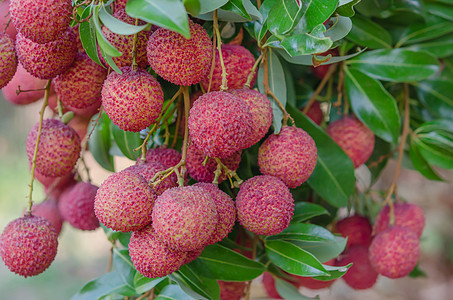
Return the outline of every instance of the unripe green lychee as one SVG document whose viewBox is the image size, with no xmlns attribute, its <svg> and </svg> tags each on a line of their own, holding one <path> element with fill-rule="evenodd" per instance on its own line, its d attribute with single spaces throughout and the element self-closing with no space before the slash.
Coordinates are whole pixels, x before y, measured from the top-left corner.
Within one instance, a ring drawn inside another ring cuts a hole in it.
<svg viewBox="0 0 453 300">
<path fill-rule="evenodd" d="M 115 173 L 110 176 L 102 183 L 97 192 L 95 199 L 94 207 L 95 213 L 100 222 L 107 227 L 117 231 L 126 232 L 140 229 L 151 223 L 151 215 L 157 196 L 152 188 L 148 186 L 148 182 L 140 175 L 130 170 L 124 170 L 119 172 Z"/>
<path fill-rule="evenodd" d="M 375 141 L 375 137 L 373 132 L 355 117 L 346 116 L 331 123 L 330 123 L 326 131 L 329 136 L 340 146 L 352 161 L 355 168 L 366 162 L 373 152 Z"/>
<path fill-rule="evenodd" d="M 37 204 L 33 204 L 32 209 L 32 215 L 37 216 L 44 218 L 50 222 L 54 227 L 58 236 L 60 234 L 63 222 L 63 219 L 59 211 L 56 199 L 53 197 L 51 197 L 46 200 L 42 202 Z"/>
<path fill-rule="evenodd" d="M 102 104 L 107 114 L 114 124 L 118 126 L 123 130 L 137 132 L 153 124 L 159 116 L 161 112 L 164 99 L 162 89 L 158 81 L 144 70 L 139 68 L 135 70 L 130 67 L 121 68 L 122 74 L 112 72 L 105 81 L 102 90 Z"/>
<path fill-rule="evenodd" d="M 72 2 L 69 0 L 40 0 L 36 1 L 16 0 L 11 0 L 10 7 L 11 20 L 18 32 L 19 32 L 25 37 L 36 43 L 43 44 L 59 39 L 67 29 L 71 20 L 72 14 Z"/>
<path fill-rule="evenodd" d="M 321 125 L 322 121 L 323 121 L 324 117 L 323 113 L 321 109 L 320 104 L 318 101 L 315 101 L 310 107 L 306 114 L 306 116 L 312 120 L 312 121 L 318 125 Z M 304 108 L 301 109 L 301 110 L 302 111 Z"/>
<path fill-rule="evenodd" d="M 340 257 L 336 265 L 345 266 L 350 263 L 353 263 L 344 276 L 342 277 L 348 285 L 354 289 L 358 290 L 371 288 L 375 284 L 377 280 L 378 274 L 371 265 L 368 255 L 368 247 L 363 245 L 354 245 L 346 250 Z"/>
<path fill-rule="evenodd" d="M 129 245 L 129 253 L 134 266 L 141 275 L 151 278 L 163 277 L 177 271 L 184 263 L 188 252 L 184 252 L 170 249 L 161 242 L 153 230 L 152 226 L 150 225 L 138 231 L 133 231 L 131 237 Z"/>
<path fill-rule="evenodd" d="M 107 75 L 107 71 L 88 57 L 88 55 L 81 53 L 77 53 L 73 64 L 62 74 L 56 77 L 53 81 L 56 93 L 66 108 L 71 109 L 71 108 L 82 109 L 86 108 L 92 105 L 101 98 L 101 92 L 103 83 Z"/>
<path fill-rule="evenodd" d="M 9 0 L 5 0 L 1 2 L 0 3 L 0 32 L 4 32 L 7 34 L 14 40 L 16 39 L 17 31 L 14 25 L 10 20 L 10 15 L 9 10 L 10 2 Z M 5 30 L 6 27 L 6 32 Z"/>
<path fill-rule="evenodd" d="M 16 72 L 18 63 L 17 58 L 15 51 L 14 41 L 6 34 L 0 33 L 0 89 L 4 87 L 11 81 L 14 76 Z"/>
<path fill-rule="evenodd" d="M 74 130 L 60 121 L 55 119 L 47 119 L 43 121 L 41 134 L 36 161 L 36 171 L 45 176 L 54 177 L 62 176 L 70 173 L 73 169 L 80 155 L 81 147 L 80 138 Z M 30 165 L 32 165 L 39 125 L 39 121 L 32 128 L 27 138 L 26 147 L 28 157 Z"/>
<path fill-rule="evenodd" d="M 239 300 L 241 299 L 246 287 L 247 283 L 245 282 L 236 282 L 218 281 L 219 286 L 220 290 L 220 299 L 223 300 Z"/>
<path fill-rule="evenodd" d="M 216 206 L 209 192 L 199 187 L 187 186 L 182 187 L 178 187 L 167 190 L 157 198 L 152 214 L 152 225 L 159 239 L 169 248 L 181 251 L 192 251 L 201 248 L 209 242 L 216 229 L 219 217 L 216 210 Z"/>
<path fill-rule="evenodd" d="M 127 169 L 137 173 L 144 177 L 144 179 L 148 182 L 159 172 L 164 171 L 167 169 L 164 165 L 158 162 L 154 161 L 155 162 L 151 162 L 132 166 Z M 178 186 L 177 175 L 173 173 L 166 178 L 154 187 L 153 187 L 157 195 L 158 196 L 162 194 L 165 190 Z"/>
<path fill-rule="evenodd" d="M 289 188 L 295 188 L 299 186 L 309 178 L 314 170 L 317 162 L 317 147 L 312 137 L 301 128 L 293 127 L 283 127 L 278 135 L 270 135 L 259 148 L 258 157 L 258 164 L 262 174 L 275 176 L 283 181 Z"/>
<path fill-rule="evenodd" d="M 53 261 L 57 252 L 58 240 L 57 242 L 58 235 L 52 224 L 47 220 L 38 216 L 26 216 L 14 220 L 9 223 L 3 231 L 0 237 L 0 253 L 3 261 L 10 271 L 25 277 L 37 275 L 41 273 L 47 269 Z"/>
<path fill-rule="evenodd" d="M 224 158 L 231 156 L 236 152 L 245 148 L 247 141 L 247 137 L 251 134 L 252 128 L 252 117 L 247 104 L 243 100 L 236 96 L 229 93 L 221 92 L 211 92 L 198 97 L 190 111 L 188 123 L 190 136 L 193 143 L 196 147 L 211 157 Z"/>
<path fill-rule="evenodd" d="M 409 229 L 413 231 L 419 238 L 422 234 L 425 223 L 425 219 L 423 210 L 418 206 L 414 204 L 408 203 L 394 203 L 394 225 L 404 227 Z M 383 231 L 389 227 L 389 214 L 390 210 L 389 206 L 385 206 L 379 213 L 376 217 L 374 225 L 374 234 L 376 235 Z"/>
<path fill-rule="evenodd" d="M 365 217 L 357 215 L 354 215 L 343 219 L 336 224 L 336 231 L 344 237 L 348 237 L 347 243 L 347 247 L 354 245 L 358 245 L 369 246 L 371 242 L 372 230 L 369 220 Z"/>
<path fill-rule="evenodd" d="M 15 74 L 11 81 L 2 89 L 3 97 L 12 104 L 21 105 L 32 103 L 44 97 L 44 92 L 42 89 L 46 86 L 46 81 L 35 77 L 26 71 L 20 63 L 19 63 Z M 21 90 L 30 90 L 32 91 L 22 92 L 18 95 L 17 95 L 16 91 L 19 90 L 19 85 Z"/>
<path fill-rule="evenodd" d="M 418 236 L 410 229 L 398 226 L 393 226 L 383 231 L 374 237 L 369 249 L 369 257 L 372 267 L 381 275 L 391 278 L 397 278 L 404 277 L 412 271 L 416 265 L 420 254 L 420 245 Z"/>
<path fill-rule="evenodd" d="M 180 34 L 167 29 L 161 28 L 157 29 L 150 37 L 147 46 L 147 55 L 148 61 L 153 70 L 160 76 L 166 80 L 178 85 L 188 86 L 198 83 L 203 78 L 210 68 L 212 57 L 212 43 L 205 29 L 201 26 L 189 20 L 190 39 L 186 39 Z"/>
<path fill-rule="evenodd" d="M 77 50 L 74 33 L 70 30 L 67 30 L 61 37 L 54 41 L 49 42 L 45 44 L 38 44 L 26 38 L 21 34 L 19 33 L 16 38 L 16 52 L 20 62 L 27 71 L 32 75 L 41 79 L 51 79 L 62 73 L 69 68 L 74 60 Z"/>
<path fill-rule="evenodd" d="M 98 187 L 95 186 L 87 182 L 80 182 L 69 188 L 61 196 L 59 202 L 59 209 L 62 217 L 74 227 L 83 230 L 94 230 L 99 227 L 99 221 L 96 216 L 94 210 L 94 201 Z"/>
<path fill-rule="evenodd" d="M 274 235 L 280 233 L 289 226 L 294 210 L 294 200 L 287 186 L 277 177 L 265 175 L 253 177 L 242 184 L 236 199 L 237 216 L 240 223 L 248 230 L 259 235 Z"/>
</svg>

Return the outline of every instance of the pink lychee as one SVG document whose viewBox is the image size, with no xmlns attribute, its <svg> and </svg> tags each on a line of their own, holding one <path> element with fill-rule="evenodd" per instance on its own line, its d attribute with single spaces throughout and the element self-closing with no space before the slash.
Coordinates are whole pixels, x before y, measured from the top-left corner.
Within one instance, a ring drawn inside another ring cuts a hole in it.
<svg viewBox="0 0 453 300">
<path fill-rule="evenodd" d="M 31 212 L 35 216 L 43 217 L 47 220 L 52 224 L 56 231 L 57 235 L 59 235 L 62 229 L 63 219 L 59 211 L 56 199 L 51 197 L 46 200 L 37 204 L 33 204 Z"/>
<path fill-rule="evenodd" d="M 377 280 L 378 274 L 371 265 L 368 255 L 368 247 L 363 245 L 354 245 L 347 249 L 341 256 L 341 257 L 337 263 L 340 266 L 344 266 L 350 263 L 353 263 L 344 276 L 342 277 L 349 286 L 357 290 L 371 288 L 375 284 Z"/>
<path fill-rule="evenodd" d="M 4 87 L 11 81 L 14 76 L 16 72 L 18 63 L 17 58 L 15 51 L 14 41 L 6 34 L 0 33 L 0 89 Z"/>
<path fill-rule="evenodd" d="M 132 166 L 127 169 L 137 173 L 144 177 L 147 182 L 150 182 L 151 180 L 158 172 L 165 171 L 167 168 L 163 166 L 164 165 L 158 162 L 154 161 L 148 163 L 136 165 Z M 178 186 L 177 175 L 173 173 L 155 186 L 153 187 L 157 195 L 157 196 L 161 195 L 164 191 L 174 187 Z"/>
<path fill-rule="evenodd" d="M 219 286 L 220 290 L 220 300 L 239 300 L 241 299 L 244 292 L 247 284 L 246 282 L 218 281 Z"/>
<path fill-rule="evenodd" d="M 425 223 L 425 219 L 423 210 L 418 206 L 414 204 L 408 203 L 394 203 L 394 225 L 404 227 L 409 229 L 413 231 L 419 237 L 421 236 Z M 388 228 L 390 226 L 389 221 L 389 214 L 390 210 L 389 206 L 385 206 L 379 213 L 376 217 L 374 225 L 374 234 L 376 235 Z"/>
<path fill-rule="evenodd" d="M 357 215 L 354 215 L 343 219 L 336 224 L 336 228 L 337 232 L 343 236 L 348 238 L 347 247 L 354 245 L 358 245 L 369 246 L 371 242 L 372 230 L 369 220 L 365 217 Z"/>
<path fill-rule="evenodd" d="M 44 97 L 44 92 L 43 88 L 45 87 L 47 81 L 35 77 L 26 71 L 20 63 L 19 63 L 17 67 L 17 71 L 12 79 L 2 90 L 4 98 L 12 104 L 21 105 L 32 103 Z M 22 92 L 17 94 L 20 85 L 20 90 L 25 90 L 28 92 Z"/>
</svg>

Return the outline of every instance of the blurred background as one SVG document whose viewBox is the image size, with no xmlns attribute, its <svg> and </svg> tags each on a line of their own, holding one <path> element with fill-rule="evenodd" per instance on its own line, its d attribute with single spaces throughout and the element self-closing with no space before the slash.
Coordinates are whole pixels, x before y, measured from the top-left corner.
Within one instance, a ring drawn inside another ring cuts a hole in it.
<svg viewBox="0 0 453 300">
<path fill-rule="evenodd" d="M 426 273 L 427 277 L 391 280 L 381 276 L 374 288 L 363 291 L 354 291 L 341 280 L 337 280 L 329 289 L 314 291 L 306 289 L 301 291 L 308 296 L 320 295 L 322 299 L 365 299 L 369 300 L 380 299 L 453 299 L 453 224 L 453 185 L 448 182 L 435 182 L 426 180 L 417 172 L 404 169 L 401 173 L 398 186 L 400 197 L 421 206 L 425 212 L 426 224 L 421 241 L 422 253 L 419 267 Z M 55 300 L 68 299 L 80 289 L 84 284 L 106 272 L 110 250 L 110 245 L 102 229 L 91 232 L 84 232 L 71 228 L 68 224 L 64 224 L 59 240 L 59 247 L 56 259 L 47 271 L 38 276 L 25 279 L 10 272 L 1 261 L 0 266 L 0 299 Z M 12 220 L 22 215 L 27 205 L 28 186 L 30 179 L 28 162 L 25 150 L 25 141 L 29 130 L 38 119 L 41 102 L 34 103 L 23 107 L 14 107 L 0 95 L 0 226 L 1 230 Z M 88 153 L 86 159 L 94 184 L 99 185 L 106 179 L 109 173 L 98 166 Z M 395 166 L 394 162 L 390 162 L 375 188 L 385 190 L 390 184 Z M 259 278 L 252 284 L 252 299 L 267 299 Z M 33 199 L 37 204 L 44 199 L 44 192 L 40 183 L 35 181 Z M 135 163 L 125 158 L 116 158 L 117 171 Z M 452 173 L 439 170 L 443 177 L 451 181 L 453 177 Z"/>
</svg>

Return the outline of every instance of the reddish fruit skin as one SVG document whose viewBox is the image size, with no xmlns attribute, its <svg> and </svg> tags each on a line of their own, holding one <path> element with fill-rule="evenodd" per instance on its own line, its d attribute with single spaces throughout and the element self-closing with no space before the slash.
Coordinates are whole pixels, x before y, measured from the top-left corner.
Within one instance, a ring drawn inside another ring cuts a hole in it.
<svg viewBox="0 0 453 300">
<path fill-rule="evenodd" d="M 343 117 L 343 118 L 330 123 L 326 131 L 329 136 L 340 146 L 352 161 L 355 168 L 366 162 L 373 152 L 375 141 L 375 137 L 373 132 L 361 122 L 354 117 L 348 116 Z"/>
<path fill-rule="evenodd" d="M 313 278 L 309 277 L 305 277 L 294 275 L 290 275 L 297 281 L 296 286 L 302 286 L 311 289 L 315 290 L 322 289 L 329 287 L 335 282 L 335 280 L 323 281 L 324 280 L 315 279 L 316 277 Z M 333 259 L 324 263 L 326 265 L 334 266 L 335 264 L 335 260 Z"/>
<path fill-rule="evenodd" d="M 74 108 L 72 107 L 68 108 L 62 103 L 61 102 L 63 109 L 63 113 L 70 111 L 74 112 L 76 118 L 77 117 L 78 117 L 82 119 L 88 119 L 88 120 L 94 115 L 99 112 L 99 109 L 102 103 L 101 98 L 100 96 L 96 101 L 96 102 L 85 108 L 81 109 Z M 51 108 L 53 112 L 57 114 L 58 112 L 57 106 L 58 104 L 58 95 L 54 94 L 48 97 L 48 104 L 49 108 Z"/>
<path fill-rule="evenodd" d="M 148 149 L 145 156 L 146 160 L 147 163 L 152 162 L 158 162 L 164 165 L 164 167 L 168 169 L 169 168 L 174 166 L 178 164 L 182 158 L 181 153 L 174 149 L 170 148 L 159 147 L 161 148 L 156 148 Z M 140 161 L 140 157 L 137 161 L 138 162 Z"/>
<path fill-rule="evenodd" d="M 35 77 L 26 71 L 20 63 L 19 63 L 15 74 L 11 81 L 1 90 L 5 99 L 11 103 L 17 105 L 24 105 L 35 102 L 40 99 L 44 96 L 44 91 L 42 90 L 26 92 L 22 92 L 18 96 L 16 92 L 20 84 L 21 90 L 32 90 L 41 89 L 45 87 L 47 81 Z"/>
<path fill-rule="evenodd" d="M 371 265 L 368 255 L 368 247 L 361 245 L 354 245 L 346 250 L 341 256 L 341 258 L 336 264 L 340 266 L 345 266 L 350 263 L 353 263 L 344 276 L 342 277 L 349 286 L 357 290 L 371 288 L 375 284 L 377 280 L 378 274 Z"/>
<path fill-rule="evenodd" d="M 67 30 L 59 39 L 43 44 L 39 44 L 27 39 L 20 33 L 16 36 L 16 52 L 20 62 L 27 71 L 32 75 L 41 79 L 51 79 L 62 73 L 69 68 L 74 60 L 77 50 L 74 33 L 70 30 Z"/>
<path fill-rule="evenodd" d="M 231 156 L 236 152 L 245 148 L 247 139 L 251 132 L 252 128 L 252 119 L 250 111 L 246 103 L 236 96 L 229 93 L 221 92 L 211 92 L 198 97 L 190 111 L 188 123 L 190 136 L 193 143 L 196 147 L 211 157 L 224 158 Z"/>
<path fill-rule="evenodd" d="M 186 258 L 184 262 L 184 264 L 190 263 L 191 262 L 198 258 L 201 254 L 204 249 L 205 248 L 200 248 L 195 250 L 186 252 L 187 254 Z"/>
<path fill-rule="evenodd" d="M 67 109 L 72 109 L 70 108 L 82 109 L 86 108 L 94 104 L 101 96 L 102 85 L 107 75 L 107 71 L 92 60 L 85 54 L 81 53 L 77 53 L 74 61 L 70 68 L 58 76 L 53 81 L 56 93 Z"/>
<path fill-rule="evenodd" d="M 275 280 L 271 274 L 267 272 L 265 272 L 264 274 L 263 272 L 262 282 L 267 294 L 270 298 L 277 299 L 283 299 L 279 294 L 276 288 L 275 284 Z"/>
<path fill-rule="evenodd" d="M 425 223 L 425 219 L 423 210 L 418 206 L 414 204 L 406 203 L 394 203 L 394 225 L 404 227 L 409 229 L 413 231 L 419 238 L 422 234 Z M 379 213 L 376 217 L 374 225 L 374 234 L 376 235 L 380 233 L 389 227 L 389 206 L 385 206 Z"/>
<path fill-rule="evenodd" d="M 152 225 L 159 239 L 169 248 L 180 251 L 192 251 L 201 248 L 207 244 L 216 229 L 219 217 L 216 210 L 216 206 L 210 194 L 201 188 L 192 186 L 185 186 L 183 187 L 178 187 L 167 190 L 157 198 L 152 214 Z"/>
<path fill-rule="evenodd" d="M 317 163 L 317 150 L 315 142 L 310 135 L 301 128 L 293 127 L 283 127 L 278 135 L 270 135 L 260 147 L 258 153 L 258 163 L 261 173 L 265 175 L 271 175 L 281 179 L 289 188 L 295 188 L 299 186 L 310 177 Z"/>
<path fill-rule="evenodd" d="M 97 192 L 94 205 L 95 213 L 99 221 L 109 228 L 123 232 L 138 230 L 148 225 L 151 221 L 151 215 L 157 196 L 152 188 L 149 187 L 147 181 L 140 175 L 130 170 L 124 170 L 110 176 L 102 183 Z"/>
<path fill-rule="evenodd" d="M 220 299 L 223 300 L 240 300 L 242 296 L 244 293 L 246 286 L 246 282 L 234 282 L 218 281 L 219 286 L 220 290 Z"/>
<path fill-rule="evenodd" d="M 56 199 L 52 197 L 38 204 L 33 204 L 32 209 L 32 215 L 37 216 L 44 218 L 50 222 L 54 227 L 58 236 L 60 234 L 63 222 L 63 219 L 59 211 Z"/>
<path fill-rule="evenodd" d="M 321 124 L 324 118 L 324 116 L 320 106 L 319 102 L 314 102 L 309 109 L 306 114 L 306 116 L 310 118 L 312 121 L 318 125 L 322 125 Z M 304 107 L 300 110 L 303 111 Z"/>
<path fill-rule="evenodd" d="M 10 21 L 10 17 L 9 10 L 10 2 L 9 0 L 5 0 L 2 2 L 0 2 L 0 32 L 5 32 L 5 27 L 8 26 L 6 30 L 6 34 L 7 34 L 14 40 L 15 40 L 17 33 L 17 29 L 16 31 L 14 24 Z"/>
<path fill-rule="evenodd" d="M 67 188 L 77 183 L 72 172 L 68 174 L 61 177 L 51 177 L 45 176 L 41 174 L 35 170 L 35 179 L 39 181 L 44 186 L 46 195 L 50 195 L 58 202 L 60 196 L 63 191 Z"/>
<path fill-rule="evenodd" d="M 90 123 L 90 119 L 86 118 L 83 118 L 77 115 L 75 115 L 68 124 L 68 126 L 74 129 L 78 135 L 81 140 L 83 140 L 87 133 L 88 127 Z"/>
<path fill-rule="evenodd" d="M 419 238 L 412 230 L 398 226 L 392 226 L 374 237 L 369 249 L 369 257 L 372 267 L 381 275 L 391 278 L 399 278 L 407 276 L 412 271 L 416 265 L 419 257 L 420 251 Z"/>
<path fill-rule="evenodd" d="M 281 180 L 276 177 L 265 175 L 253 177 L 242 184 L 236 199 L 236 204 L 238 219 L 243 226 L 248 230 L 259 235 L 274 235 L 280 233 L 289 226 L 294 210 L 294 200 L 287 186 Z"/>
<path fill-rule="evenodd" d="M 272 123 L 273 115 L 271 104 L 268 98 L 264 95 L 257 91 L 249 89 L 239 89 L 237 90 L 231 90 L 230 92 L 245 101 L 249 108 L 251 113 L 252 119 L 252 132 L 249 136 L 245 147 L 248 148 L 255 144 L 263 138 L 268 131 Z"/>
<path fill-rule="evenodd" d="M 96 216 L 94 210 L 94 201 L 98 187 L 86 182 L 80 182 L 69 188 L 69 190 L 61 195 L 59 203 L 59 209 L 62 217 L 74 227 L 83 230 L 96 230 L 99 226 L 99 221 Z"/>
<path fill-rule="evenodd" d="M 188 252 L 176 251 L 168 248 L 159 240 L 151 225 L 137 231 L 133 231 L 131 237 L 129 245 L 129 253 L 134 266 L 141 275 L 151 278 L 163 277 L 170 274 L 178 270 L 184 263 Z"/>
<path fill-rule="evenodd" d="M 57 239 L 58 235 L 52 224 L 47 220 L 38 216 L 27 216 L 13 220 L 7 225 L 0 236 L 0 253 L 3 261 L 10 271 L 25 277 L 37 275 L 41 273 L 47 269 L 53 261 L 56 255 L 58 243 Z"/>
<path fill-rule="evenodd" d="M 256 60 L 251 52 L 242 46 L 238 45 L 223 44 L 221 47 L 223 59 L 227 74 L 227 81 L 228 89 L 242 89 L 247 81 L 247 79 Z M 221 89 L 222 81 L 222 70 L 218 50 L 216 50 L 215 65 L 212 80 L 211 91 L 218 91 Z M 209 84 L 210 67 L 209 70 L 201 81 L 203 87 L 207 92 Z M 256 72 L 250 86 L 254 86 L 256 78 Z"/>
<path fill-rule="evenodd" d="M 371 225 L 366 217 L 355 215 L 346 218 L 340 221 L 336 225 L 336 229 L 343 237 L 348 237 L 347 246 L 345 247 L 349 247 L 353 245 L 358 245 L 369 246 L 371 242 L 372 230 Z"/>
<path fill-rule="evenodd" d="M 77 52 L 80 53 L 86 53 L 85 49 L 84 49 L 80 38 L 79 29 L 79 24 L 77 24 L 77 25 L 71 28 L 72 32 L 75 34 L 76 38 L 76 42 Z"/>
<path fill-rule="evenodd" d="M 162 28 L 157 29 L 150 37 L 147 46 L 147 55 L 148 61 L 153 70 L 160 76 L 166 80 L 178 85 L 188 86 L 199 82 L 210 69 L 212 57 L 212 43 L 205 29 L 201 26 L 189 20 L 189 26 L 191 38 L 187 39 L 175 32 Z"/>
<path fill-rule="evenodd" d="M 127 169 L 132 171 L 144 177 L 144 178 L 148 183 L 155 176 L 157 172 L 165 171 L 167 168 L 163 166 L 163 164 L 153 161 L 155 162 L 144 163 L 146 164 L 135 165 L 128 168 Z M 177 176 L 173 173 L 153 188 L 157 195 L 158 196 L 162 194 L 166 190 L 178 186 L 177 181 Z"/>
<path fill-rule="evenodd" d="M 80 139 L 76 132 L 71 128 L 60 121 L 55 119 L 47 119 L 43 121 L 41 134 L 36 161 L 36 171 L 43 175 L 50 177 L 56 177 L 63 176 L 70 173 L 73 169 L 80 155 L 81 148 Z M 26 147 L 28 157 L 30 165 L 32 165 L 33 158 L 36 144 L 36 140 L 38 133 L 39 122 L 32 127 L 27 138 Z"/>
<path fill-rule="evenodd" d="M 116 0 L 114 3 L 115 7 L 115 11 L 123 9 L 125 10 L 126 4 L 127 4 L 127 0 Z"/>
<path fill-rule="evenodd" d="M 4 87 L 11 81 L 14 76 L 16 72 L 18 63 L 17 58 L 15 51 L 14 41 L 6 34 L 0 33 L 0 89 Z"/>
<path fill-rule="evenodd" d="M 43 44 L 59 39 L 61 36 L 67 29 L 71 20 L 72 12 L 72 4 L 70 0 L 39 0 L 35 1 L 17 0 L 11 0 L 10 7 L 11 20 L 18 32 L 19 32 L 29 39 L 36 43 Z"/>
</svg>

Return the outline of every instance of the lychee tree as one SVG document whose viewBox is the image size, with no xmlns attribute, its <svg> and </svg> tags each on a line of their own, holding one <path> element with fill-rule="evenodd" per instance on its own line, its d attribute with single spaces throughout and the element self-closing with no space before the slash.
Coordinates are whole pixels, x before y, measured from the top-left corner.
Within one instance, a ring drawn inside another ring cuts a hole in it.
<svg viewBox="0 0 453 300">
<path fill-rule="evenodd" d="M 261 275 L 269 296 L 290 299 L 309 299 L 299 293 L 298 287 L 326 288 L 343 275 L 347 284 L 356 289 L 371 288 L 379 275 L 394 278 L 423 274 L 418 266 L 419 240 L 425 222 L 422 209 L 399 198 L 396 182 L 403 164 L 432 180 L 443 181 L 436 169 L 453 169 L 453 3 L 444 0 L 384 1 L 361 0 L 129 0 L 91 1 L 48 0 L 30 3 L 22 0 L 0 2 L 1 16 L 7 15 L 8 5 L 10 18 L 0 32 L 0 83 L 5 99 L 19 106 L 43 99 L 39 122 L 30 131 L 26 144 L 32 174 L 26 214 L 10 223 L 0 237 L 1 258 L 11 271 L 26 277 L 36 275 L 47 269 L 55 257 L 62 220 L 81 230 L 93 230 L 101 226 L 112 245 L 109 272 L 87 283 L 72 299 L 100 299 L 106 297 L 136 299 L 249 299 L 252 281 Z M 98 187 L 92 184 L 84 157 L 89 150 L 100 166 L 113 173 Z M 396 159 L 397 168 L 389 188 L 378 193 L 371 189 L 391 157 Z M 35 178 L 46 187 L 46 199 L 35 205 L 32 198 Z M 131 160 L 131 167 L 119 171 L 114 164 L 113 156 L 124 156 Z M 54 119 L 43 119 L 48 106 L 53 111 Z M 347 218 L 338 212 L 347 207 Z"/>
</svg>

